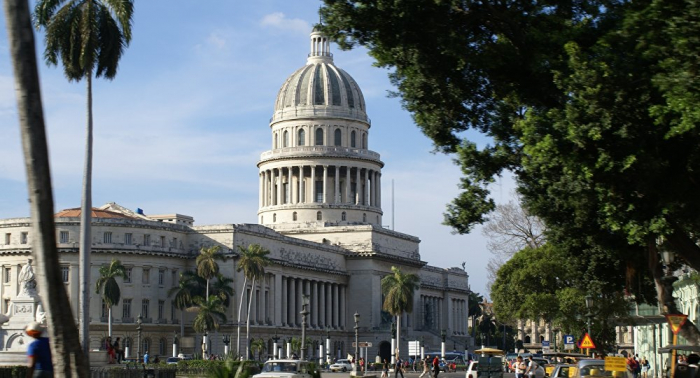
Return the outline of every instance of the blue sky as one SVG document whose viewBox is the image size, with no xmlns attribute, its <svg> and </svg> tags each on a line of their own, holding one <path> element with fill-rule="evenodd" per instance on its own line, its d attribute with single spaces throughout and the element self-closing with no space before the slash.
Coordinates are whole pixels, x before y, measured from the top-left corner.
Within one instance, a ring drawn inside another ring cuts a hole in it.
<svg viewBox="0 0 700 378">
<path fill-rule="evenodd" d="M 132 41 L 120 63 L 119 73 L 113 81 L 94 80 L 94 162 L 93 205 L 116 202 L 131 209 L 142 208 L 147 214 L 178 213 L 194 216 L 196 224 L 257 223 L 258 181 L 256 163 L 261 153 L 271 148 L 269 122 L 277 92 L 286 78 L 306 62 L 311 28 L 318 19 L 319 0 L 264 0 L 249 2 L 214 0 L 203 2 L 181 1 L 136 1 Z M 486 264 L 490 256 L 479 227 L 469 235 L 453 235 L 448 227 L 441 225 L 445 207 L 458 193 L 459 170 L 449 156 L 431 153 L 432 143 L 414 125 L 409 113 L 402 109 L 398 99 L 386 96 L 391 89 L 386 70 L 371 66 L 373 61 L 363 49 L 344 52 L 333 45 L 335 64 L 353 76 L 363 90 L 371 123 L 368 148 L 381 154 L 384 162 L 382 200 L 385 225 L 392 226 L 392 180 L 395 186 L 395 230 L 420 237 L 422 259 L 437 267 L 451 267 L 466 262 L 472 290 L 486 295 Z M 85 124 L 85 82 L 67 82 L 60 67 L 49 67 L 40 62 L 42 93 L 49 139 L 56 210 L 80 206 Z M 3 142 L 0 151 L 0 219 L 28 216 L 27 195 L 7 38 L 3 17 L 0 39 L 0 133 Z M 492 189 L 496 202 L 508 202 L 513 188 L 512 180 L 502 179 Z M 43 35 L 36 35 L 40 58 L 43 50 Z"/>
</svg>

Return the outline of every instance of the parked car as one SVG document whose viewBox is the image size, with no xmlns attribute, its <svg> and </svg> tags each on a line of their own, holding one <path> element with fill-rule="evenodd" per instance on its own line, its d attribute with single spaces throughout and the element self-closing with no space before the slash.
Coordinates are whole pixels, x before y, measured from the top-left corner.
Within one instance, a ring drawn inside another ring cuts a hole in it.
<svg viewBox="0 0 700 378">
<path fill-rule="evenodd" d="M 471 361 L 467 369 L 466 373 L 465 378 L 477 378 L 478 369 L 478 365 L 479 365 L 478 361 Z"/>
<path fill-rule="evenodd" d="M 594 377 L 614 377 L 613 371 L 605 371 L 605 361 L 598 359 L 583 359 L 578 361 L 575 367 L 570 368 L 569 377 L 575 378 Z M 571 369 L 575 369 L 572 374 Z"/>
<path fill-rule="evenodd" d="M 344 372 L 351 370 L 352 370 L 352 365 L 349 360 L 345 359 L 338 359 L 334 364 L 330 365 L 329 369 L 333 372 L 341 371 Z"/>
<path fill-rule="evenodd" d="M 171 364 L 176 364 L 183 359 L 179 357 L 170 357 L 166 359 L 166 364 L 170 365 Z"/>
<path fill-rule="evenodd" d="M 310 378 L 312 377 L 308 362 L 299 360 L 284 359 L 280 360 L 270 360 L 265 362 L 260 373 L 253 376 L 253 378 Z"/>
<path fill-rule="evenodd" d="M 569 376 L 569 369 L 575 365 L 567 364 L 559 364 L 554 366 L 554 368 L 551 374 L 550 373 L 550 378 L 568 378 Z"/>
</svg>

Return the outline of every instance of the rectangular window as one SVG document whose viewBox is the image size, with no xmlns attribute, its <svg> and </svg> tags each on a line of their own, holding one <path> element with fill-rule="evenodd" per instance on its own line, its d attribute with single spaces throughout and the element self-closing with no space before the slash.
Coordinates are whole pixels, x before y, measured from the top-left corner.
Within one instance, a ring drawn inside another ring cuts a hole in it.
<svg viewBox="0 0 700 378">
<path fill-rule="evenodd" d="M 70 269 L 69 271 L 69 266 L 61 266 L 61 268 L 62 282 L 66 283 L 69 282 L 69 275 Z"/>
<path fill-rule="evenodd" d="M 146 284 L 150 283 L 150 269 L 148 268 L 143 268 L 142 273 L 143 271 L 142 278 L 142 283 Z"/>
<path fill-rule="evenodd" d="M 20 243 L 23 244 L 27 244 L 28 242 L 28 233 L 26 232 L 22 232 L 21 234 Z"/>
<path fill-rule="evenodd" d="M 67 231 L 60 231 L 60 235 L 59 237 L 60 243 L 68 243 L 69 241 L 69 232 Z"/>
<path fill-rule="evenodd" d="M 127 245 L 132 245 L 132 233 L 125 233 L 124 244 Z"/>
<path fill-rule="evenodd" d="M 171 274 L 172 286 L 176 286 L 177 285 L 179 281 L 178 282 L 177 270 L 172 270 Z"/>
<path fill-rule="evenodd" d="M 149 318 L 149 299 L 142 299 L 142 310 L 141 314 L 143 318 Z"/>
<path fill-rule="evenodd" d="M 161 300 L 159 300 L 158 303 L 158 319 L 165 319 L 164 315 L 164 311 L 165 301 Z"/>
<path fill-rule="evenodd" d="M 125 318 L 131 318 L 131 307 L 132 299 L 123 299 L 122 302 L 122 306 L 123 312 L 122 317 Z"/>
<path fill-rule="evenodd" d="M 172 247 L 175 248 L 177 248 L 178 247 L 177 240 L 178 242 L 177 238 L 173 238 L 173 243 Z"/>
<path fill-rule="evenodd" d="M 160 244 L 161 248 L 165 248 L 166 246 L 166 238 L 165 236 L 161 236 L 160 239 L 161 239 L 161 243 Z"/>
<path fill-rule="evenodd" d="M 5 245 L 9 245 L 11 240 L 11 233 L 6 233 L 5 236 Z"/>
<path fill-rule="evenodd" d="M 323 181 L 316 181 L 315 184 L 316 196 L 315 201 L 318 202 L 323 202 Z"/>
<path fill-rule="evenodd" d="M 175 302 L 173 301 L 171 301 L 171 320 L 177 320 L 177 310 L 175 306 Z"/>
<path fill-rule="evenodd" d="M 164 269 L 159 269 L 158 282 L 159 285 L 164 285 L 164 281 L 165 271 Z"/>
<path fill-rule="evenodd" d="M 10 283 L 11 281 L 11 267 L 5 267 L 3 271 L 3 282 L 6 283 Z"/>
<path fill-rule="evenodd" d="M 112 242 L 112 232 L 104 232 L 103 243 L 106 244 L 111 244 Z"/>
<path fill-rule="evenodd" d="M 148 234 L 144 234 L 143 239 L 143 245 L 146 246 L 150 246 L 150 235 Z"/>
<path fill-rule="evenodd" d="M 132 277 L 132 269 L 131 267 L 127 267 L 126 269 L 125 267 L 125 272 L 124 283 L 131 283 Z"/>
</svg>

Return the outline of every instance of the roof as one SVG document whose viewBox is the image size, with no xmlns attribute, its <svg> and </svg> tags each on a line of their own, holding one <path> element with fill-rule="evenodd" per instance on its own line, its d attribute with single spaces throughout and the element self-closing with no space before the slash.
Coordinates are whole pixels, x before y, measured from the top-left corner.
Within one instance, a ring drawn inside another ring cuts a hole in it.
<svg viewBox="0 0 700 378">
<path fill-rule="evenodd" d="M 110 218 L 133 219 L 138 219 L 133 217 L 113 211 L 105 210 L 97 208 L 92 208 L 92 218 Z M 80 217 L 82 212 L 80 208 L 63 209 L 54 215 L 58 218 L 67 217 Z"/>
</svg>

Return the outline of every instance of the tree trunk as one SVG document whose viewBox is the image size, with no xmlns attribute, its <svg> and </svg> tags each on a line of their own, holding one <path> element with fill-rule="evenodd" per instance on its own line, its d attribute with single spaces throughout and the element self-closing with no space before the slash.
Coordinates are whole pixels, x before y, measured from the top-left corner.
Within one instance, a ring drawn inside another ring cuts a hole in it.
<svg viewBox="0 0 700 378">
<path fill-rule="evenodd" d="M 243 298 L 245 297 L 244 293 L 246 288 L 247 282 L 247 277 L 245 277 L 244 280 L 243 286 L 241 290 L 239 305 L 238 315 L 237 320 L 237 348 L 236 353 L 241 357 L 240 348 L 241 347 L 240 340 L 241 322 L 240 322 L 242 307 Z"/>
<path fill-rule="evenodd" d="M 180 328 L 181 334 L 181 338 L 184 337 L 184 310 L 179 310 L 181 311 Z"/>
<path fill-rule="evenodd" d="M 247 315 L 246 332 L 246 355 L 245 359 L 247 360 L 249 356 L 249 349 L 250 341 L 249 337 L 250 325 L 250 311 L 251 309 L 253 296 L 255 292 L 255 276 L 252 281 L 251 290 L 248 303 Z"/>
<path fill-rule="evenodd" d="M 80 226 L 79 264 L 80 268 L 80 312 L 79 310 L 80 334 L 84 352 L 87 356 L 89 349 L 89 330 L 90 316 L 89 312 L 90 290 L 90 264 L 91 242 L 91 214 L 92 210 L 91 191 L 93 131 L 92 106 L 92 69 L 86 74 L 87 106 L 87 120 L 85 150 L 85 159 L 83 177 L 83 184 Z"/>
<path fill-rule="evenodd" d="M 60 267 L 56 245 L 53 202 L 49 162 L 35 50 L 35 43 L 27 0 L 5 0 L 5 14 L 15 78 L 18 111 L 28 187 L 32 229 L 32 248 L 37 264 L 37 275 L 38 287 L 46 308 L 48 328 L 54 367 L 57 376 L 74 377 L 89 377 L 88 361 L 81 349 L 70 305 L 61 276 Z"/>
<path fill-rule="evenodd" d="M 397 319 L 396 338 L 396 359 L 400 358 L 400 331 L 401 325 L 400 321 L 401 319 L 402 313 L 398 315 L 397 314 Z"/>
<path fill-rule="evenodd" d="M 108 311 L 108 333 L 110 340 L 112 337 L 112 306 L 109 306 Z"/>
</svg>

